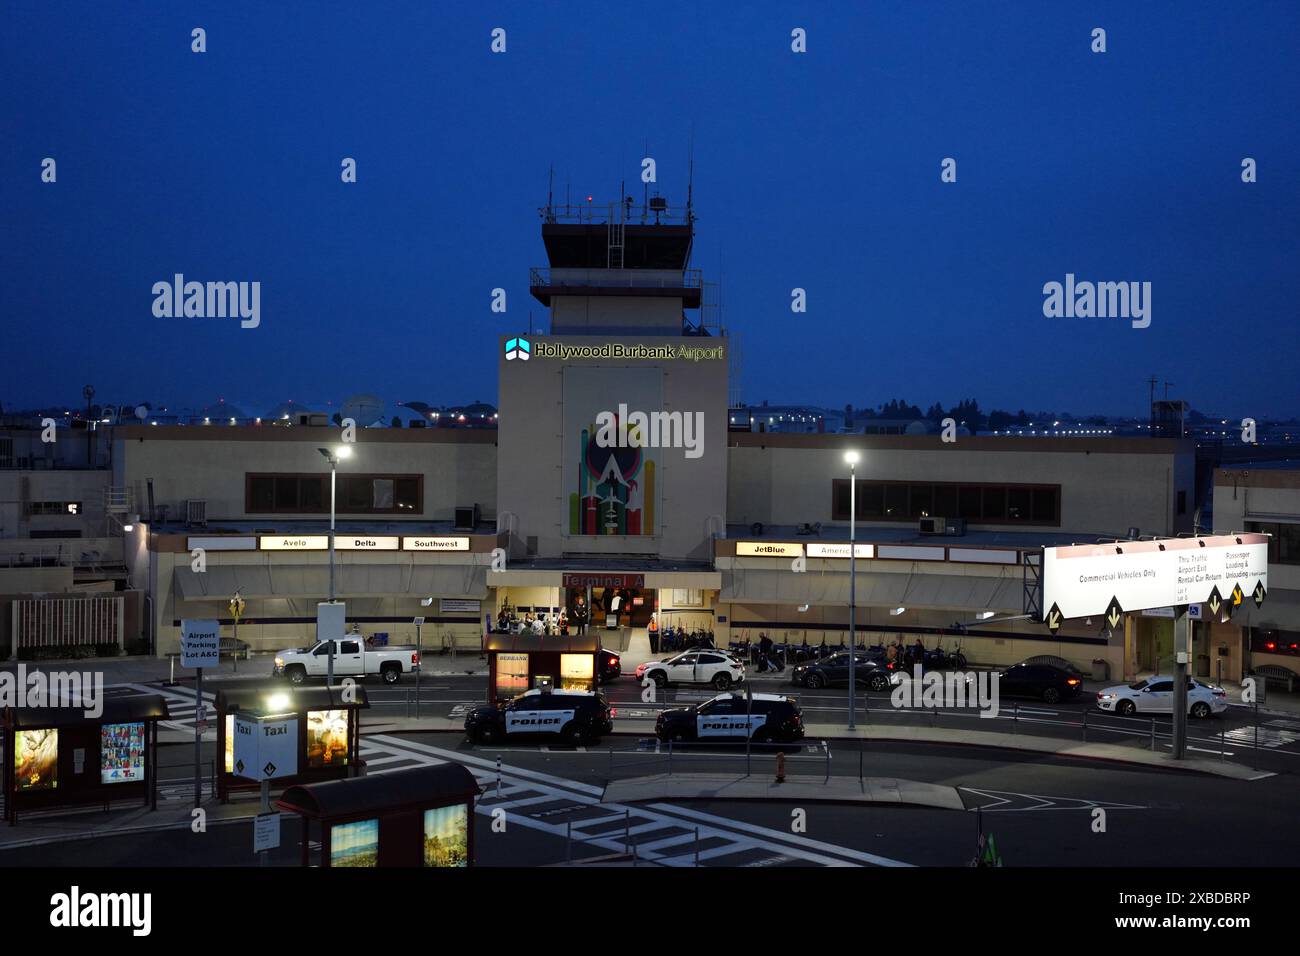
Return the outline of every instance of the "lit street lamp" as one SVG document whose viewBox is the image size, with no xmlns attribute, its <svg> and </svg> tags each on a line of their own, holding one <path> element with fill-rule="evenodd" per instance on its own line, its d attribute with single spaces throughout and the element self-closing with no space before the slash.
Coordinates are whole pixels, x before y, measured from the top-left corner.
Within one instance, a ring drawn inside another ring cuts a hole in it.
<svg viewBox="0 0 1300 956">
<path fill-rule="evenodd" d="M 855 470 L 859 457 L 858 451 L 845 452 L 844 458 L 850 467 L 850 590 L 849 617 L 849 670 L 848 674 L 849 690 L 849 709 L 848 730 L 855 730 L 856 698 L 856 684 L 855 671 L 856 649 L 855 615 L 856 597 L 856 556 L 855 533 L 856 505 L 856 483 Z"/>
<path fill-rule="evenodd" d="M 326 448 L 318 448 L 319 452 L 329 461 L 331 469 L 330 498 L 329 561 L 329 594 L 328 599 L 331 604 L 335 603 L 335 535 L 336 513 L 336 471 L 339 460 L 351 457 L 352 451 L 347 445 L 343 445 L 332 451 Z M 334 670 L 334 643 L 331 639 L 327 655 L 327 686 L 333 686 Z"/>
</svg>

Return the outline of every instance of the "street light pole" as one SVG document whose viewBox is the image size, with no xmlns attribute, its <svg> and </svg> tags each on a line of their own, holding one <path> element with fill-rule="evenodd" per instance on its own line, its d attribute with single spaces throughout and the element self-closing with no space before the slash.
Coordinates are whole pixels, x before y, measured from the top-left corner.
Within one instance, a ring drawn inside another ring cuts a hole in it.
<svg viewBox="0 0 1300 956">
<path fill-rule="evenodd" d="M 336 514 L 336 476 L 337 456 L 330 454 L 328 458 L 331 469 L 330 494 L 330 508 L 329 551 L 329 593 L 328 600 L 332 605 L 335 601 L 335 536 Z M 335 642 L 331 640 L 327 654 L 327 687 L 334 685 L 334 646 Z"/>
<path fill-rule="evenodd" d="M 319 452 L 330 462 L 330 523 L 328 540 L 329 562 L 329 604 L 336 604 L 335 570 L 336 502 L 336 474 L 338 461 L 351 455 L 351 448 L 346 443 L 332 450 L 327 448 L 318 448 Z M 334 681 L 334 669 L 335 641 L 331 638 L 327 652 L 327 686 L 332 686 Z"/>
<path fill-rule="evenodd" d="M 855 533 L 856 507 L 856 478 L 855 473 L 858 454 L 855 450 L 846 453 L 845 459 L 850 465 L 850 564 L 849 640 L 849 667 L 848 671 L 849 693 L 849 709 L 848 730 L 855 730 L 856 702 L 856 682 L 855 671 L 856 649 L 855 613 L 856 601 L 856 556 Z"/>
</svg>

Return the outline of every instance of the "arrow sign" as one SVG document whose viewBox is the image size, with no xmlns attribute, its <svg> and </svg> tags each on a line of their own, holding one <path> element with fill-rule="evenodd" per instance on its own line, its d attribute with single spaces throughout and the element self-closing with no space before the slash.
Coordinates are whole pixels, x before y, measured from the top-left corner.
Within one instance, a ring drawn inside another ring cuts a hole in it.
<svg viewBox="0 0 1300 956">
<path fill-rule="evenodd" d="M 1213 615 L 1218 615 L 1223 604 L 1223 600 L 1216 585 L 1212 590 L 1207 603 Z"/>
<path fill-rule="evenodd" d="M 1261 606 L 1266 596 L 1266 590 L 1263 585 L 1262 581 L 1258 581 L 1253 592 L 1253 598 L 1257 607 Z"/>
<path fill-rule="evenodd" d="M 1123 616 L 1123 611 L 1116 597 L 1112 597 L 1105 616 L 1107 623 L 1112 631 L 1116 630 Z"/>
<path fill-rule="evenodd" d="M 1239 583 L 1235 583 L 1231 594 L 1233 606 L 1238 606 L 1242 603 L 1243 593 Z"/>
<path fill-rule="evenodd" d="M 1061 613 L 1057 605 L 1054 603 L 1047 616 L 1046 622 L 1050 632 L 1054 634 L 1060 629 L 1062 621 Z"/>
</svg>

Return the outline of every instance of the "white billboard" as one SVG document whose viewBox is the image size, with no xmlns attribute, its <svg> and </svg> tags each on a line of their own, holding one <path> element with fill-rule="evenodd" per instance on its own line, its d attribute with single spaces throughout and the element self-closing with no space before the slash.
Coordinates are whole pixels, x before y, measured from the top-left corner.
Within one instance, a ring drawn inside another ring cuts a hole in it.
<svg viewBox="0 0 1300 956">
<path fill-rule="evenodd" d="M 1044 548 L 1042 576 L 1044 618 L 1056 608 L 1063 619 L 1104 615 L 1114 599 L 1124 613 L 1178 605 L 1210 603 L 1212 595 L 1227 601 L 1238 585 L 1248 601 L 1258 584 L 1267 592 L 1267 535 L 1245 533 L 1241 534 Z"/>
</svg>

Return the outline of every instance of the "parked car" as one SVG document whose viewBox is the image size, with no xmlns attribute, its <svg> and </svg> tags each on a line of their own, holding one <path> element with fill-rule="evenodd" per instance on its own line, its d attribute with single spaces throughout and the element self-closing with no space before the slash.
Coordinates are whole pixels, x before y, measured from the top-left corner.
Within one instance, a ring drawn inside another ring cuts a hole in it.
<svg viewBox="0 0 1300 956">
<path fill-rule="evenodd" d="M 533 689 L 497 705 L 476 708 L 467 715 L 464 726 L 468 737 L 476 743 L 489 744 L 511 739 L 534 739 L 540 737 L 557 737 L 566 743 L 594 743 L 613 729 L 612 719 L 615 714 L 604 695 L 590 691 Z"/>
<path fill-rule="evenodd" d="M 420 665 L 419 653 L 413 645 L 392 647 L 376 650 L 366 648 L 360 637 L 347 637 L 333 641 L 322 641 L 311 647 L 277 651 L 274 657 L 273 676 L 284 676 L 294 684 L 301 684 L 309 677 L 326 677 L 328 673 L 328 657 L 331 644 L 334 648 L 333 673 L 335 677 L 361 677 L 378 675 L 386 683 L 396 683 L 403 674 L 415 671 Z"/>
<path fill-rule="evenodd" d="M 621 657 L 612 651 L 601 649 L 598 664 L 598 676 L 601 683 L 607 682 L 621 676 Z"/>
<path fill-rule="evenodd" d="M 1138 713 L 1173 713 L 1174 681 L 1173 677 L 1157 675 L 1130 685 L 1119 685 L 1097 692 L 1097 705 L 1100 709 L 1128 716 Z M 1200 718 L 1224 712 L 1228 707 L 1225 689 L 1188 677 L 1187 706 L 1189 716 Z"/>
<path fill-rule="evenodd" d="M 1026 661 L 1011 666 L 1003 670 L 993 672 L 993 677 L 998 681 L 998 696 L 1040 699 L 1049 704 L 1076 698 L 1082 689 L 1082 678 L 1076 673 L 1051 664 L 1037 664 Z M 967 684 L 974 684 L 977 675 L 967 674 Z"/>
<path fill-rule="evenodd" d="M 805 686 L 811 689 L 833 686 L 849 686 L 849 653 L 845 651 L 797 666 L 792 670 L 791 679 L 796 686 Z M 884 661 L 876 658 L 868 651 L 858 651 L 854 660 L 854 676 L 856 684 L 868 687 L 875 691 L 882 691 L 888 688 L 890 683 L 891 669 Z"/>
<path fill-rule="evenodd" d="M 748 739 L 756 743 L 788 743 L 802 738 L 804 734 L 801 712 L 797 699 L 781 695 L 755 694 L 748 700 L 744 694 L 726 693 L 698 705 L 661 711 L 656 720 L 656 736 L 663 741 L 743 742 Z"/>
<path fill-rule="evenodd" d="M 745 680 L 745 669 L 743 664 L 730 654 L 712 649 L 697 649 L 680 654 L 666 660 L 645 662 L 636 668 L 637 681 L 652 680 L 659 688 L 671 683 L 704 684 L 724 690 Z"/>
</svg>

